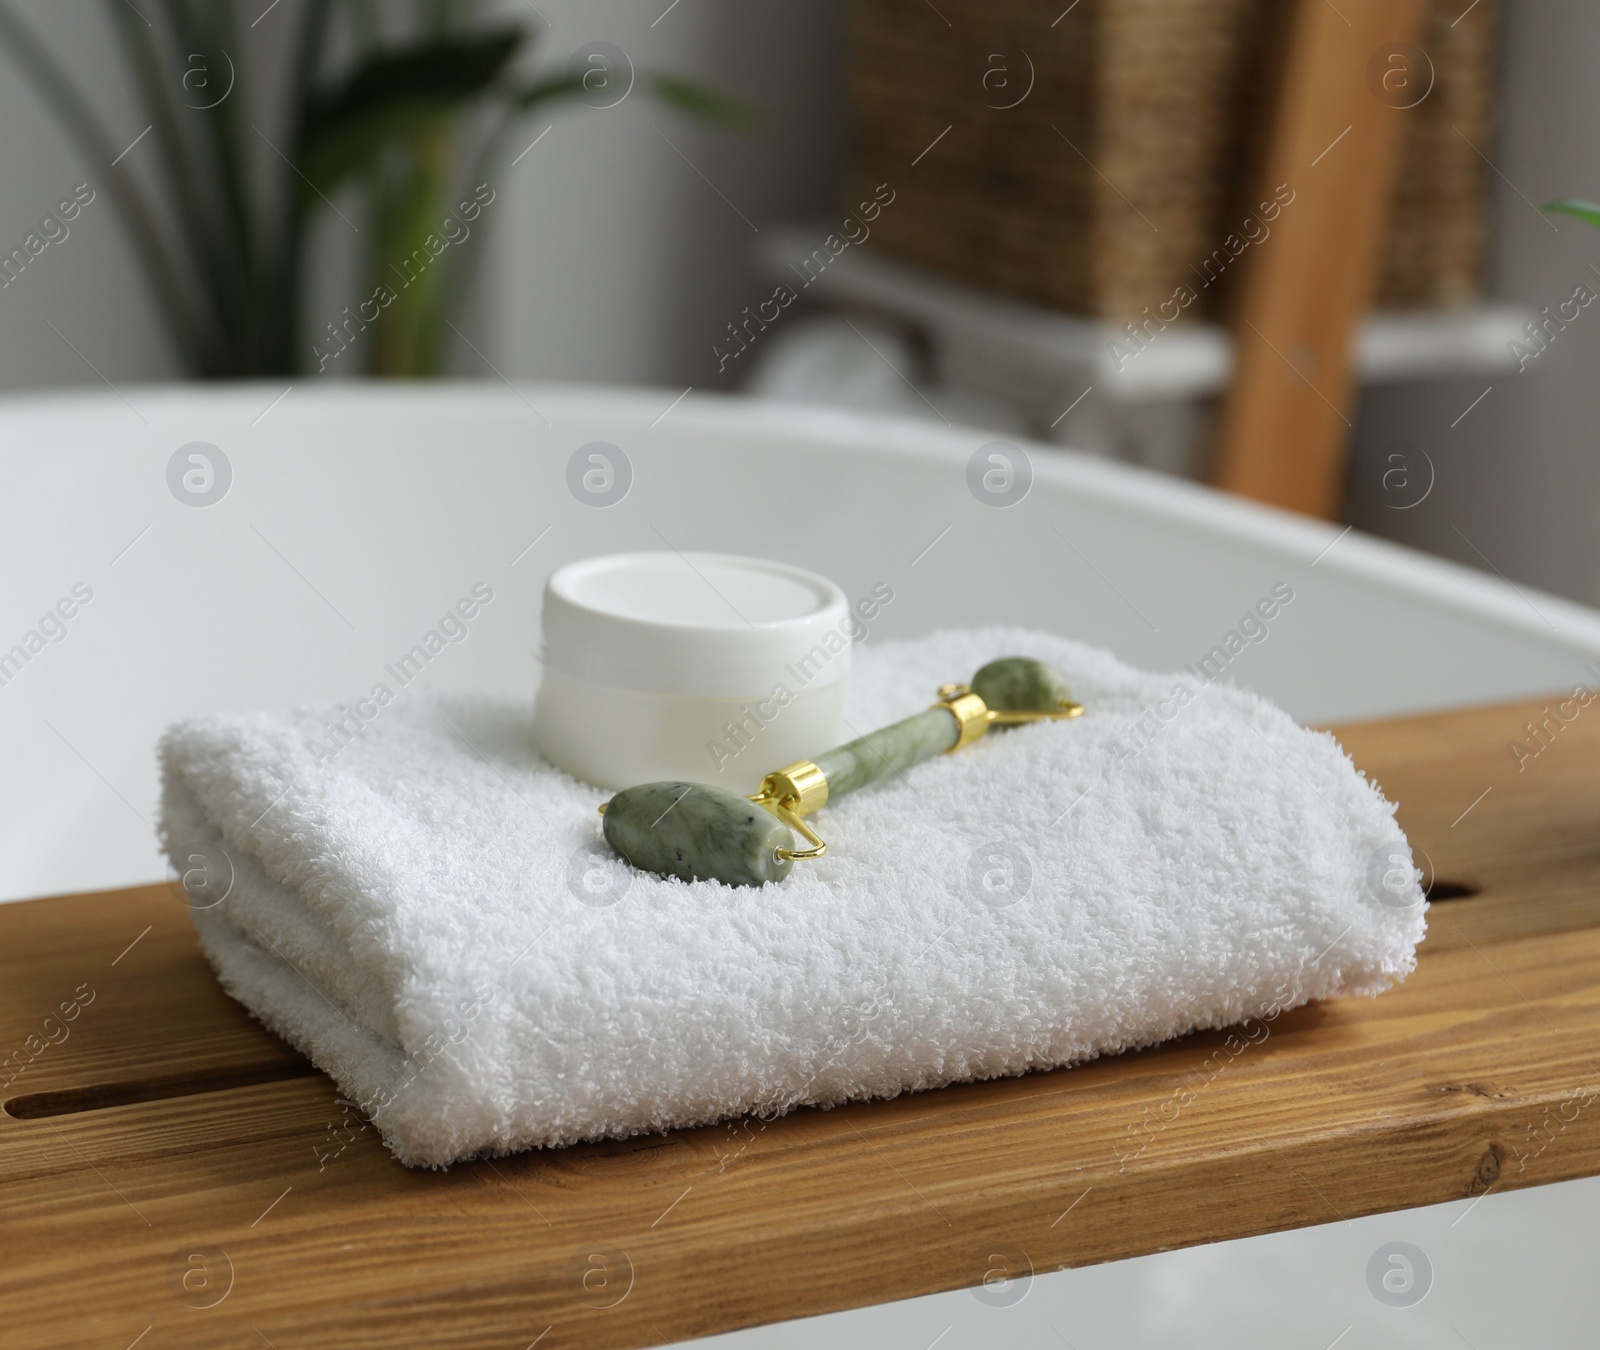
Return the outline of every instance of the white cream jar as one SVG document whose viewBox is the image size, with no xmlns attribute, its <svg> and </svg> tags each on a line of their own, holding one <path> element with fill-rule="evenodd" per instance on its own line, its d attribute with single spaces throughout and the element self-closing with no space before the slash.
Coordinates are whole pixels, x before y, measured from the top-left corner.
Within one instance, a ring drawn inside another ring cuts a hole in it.
<svg viewBox="0 0 1600 1350">
<path fill-rule="evenodd" d="M 767 772 L 845 741 L 842 713 L 853 626 L 845 595 L 835 584 L 807 570 L 761 559 L 706 553 L 658 552 L 602 556 L 562 566 L 546 582 L 543 613 L 543 673 L 535 711 L 534 735 L 540 752 L 556 766 L 597 786 L 615 790 L 669 778 L 708 783 L 740 793 L 753 792 Z"/>
</svg>

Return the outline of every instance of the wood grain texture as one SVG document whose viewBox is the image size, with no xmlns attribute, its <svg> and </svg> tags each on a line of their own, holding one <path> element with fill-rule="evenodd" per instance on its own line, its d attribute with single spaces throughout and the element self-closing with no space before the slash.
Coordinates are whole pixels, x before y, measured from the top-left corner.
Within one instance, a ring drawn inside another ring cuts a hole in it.
<svg viewBox="0 0 1600 1350">
<path fill-rule="evenodd" d="M 1296 0 L 1261 175 L 1261 200 L 1270 201 L 1281 184 L 1295 195 L 1274 223 L 1272 236 L 1246 255 L 1233 323 L 1236 368 L 1223 408 L 1211 478 L 1222 489 L 1331 520 L 1340 507 L 1353 397 L 1352 337 L 1376 284 L 1392 183 L 1407 109 L 1387 105 L 1372 78 L 1373 57 L 1400 44 L 1415 44 L 1425 7 L 1423 0 L 1351 0 L 1336 7 L 1325 0 Z"/>
<path fill-rule="evenodd" d="M 1438 876 L 1477 893 L 1435 905 L 1417 974 L 1384 996 L 1297 1009 L 1248 1034 L 1206 1033 L 1078 1068 L 840 1108 L 470 1163 L 441 1173 L 400 1168 L 321 1075 L 293 1076 L 298 1061 L 221 993 L 197 949 L 183 904 L 165 885 L 0 907 L 0 1047 L 45 1046 L 0 1094 L 5 1100 L 75 1092 L 88 1109 L 0 1120 L 0 1284 L 7 1347 L 204 1347 L 421 1346 L 637 1346 L 978 1283 L 999 1249 L 1043 1271 L 1600 1172 L 1600 1008 L 1600 710 L 1552 700 L 1345 728 L 1339 733 L 1359 764 L 1401 802 L 1400 819 Z M 1542 750 L 1532 756 L 1525 725 L 1549 706 Z M 199 1091 L 170 1095 L 181 1074 Z"/>
</svg>

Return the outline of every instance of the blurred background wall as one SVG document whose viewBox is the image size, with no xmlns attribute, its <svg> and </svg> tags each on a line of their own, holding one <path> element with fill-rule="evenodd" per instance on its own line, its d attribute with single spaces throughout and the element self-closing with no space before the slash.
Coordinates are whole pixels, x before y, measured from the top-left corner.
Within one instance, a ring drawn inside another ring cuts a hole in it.
<svg viewBox="0 0 1600 1350">
<path fill-rule="evenodd" d="M 762 109 L 765 125 L 746 136 L 696 123 L 637 94 L 605 112 L 565 107 L 529 120 L 527 142 L 551 128 L 504 177 L 479 296 L 453 360 L 460 374 L 725 388 L 710 347 L 742 307 L 771 292 L 751 253 L 762 226 L 832 213 L 843 145 L 843 0 L 739 3 L 735 0 L 510 0 L 503 8 L 537 27 L 540 60 L 556 63 L 585 41 L 605 40 L 624 48 L 637 66 L 694 75 Z M 1600 602 L 1600 465 L 1594 452 L 1600 319 L 1579 320 L 1523 375 L 1442 381 L 1369 390 L 1359 415 L 1346 516 L 1360 527 L 1589 602 Z M 1574 221 L 1541 216 L 1536 204 L 1557 196 L 1600 196 L 1600 104 L 1592 97 L 1587 55 L 1600 48 L 1600 11 L 1558 0 L 1516 0 L 1505 7 L 1500 128 L 1492 150 L 1494 207 L 1490 293 L 1538 309 L 1566 298 L 1600 258 L 1600 237 Z M 0 388 L 11 390 L 168 378 L 177 372 L 111 214 L 92 204 L 67 240 L 0 293 Z M 0 71 L 0 240 L 20 240 L 75 183 L 94 179 L 15 71 Z M 72 52 L 113 106 L 122 98 L 130 141 L 140 130 L 130 99 L 113 83 L 109 37 L 97 8 L 24 0 L 18 7 L 60 52 Z M 1419 508 L 1396 512 L 1373 489 L 1394 453 L 1423 449 L 1436 463 L 1436 490 Z M 341 223 L 327 218 L 319 283 L 339 290 L 351 262 Z M 279 37 L 266 1 L 250 36 L 269 58 Z"/>
<path fill-rule="evenodd" d="M 1492 566 L 1513 579 L 1593 603 L 1600 602 L 1600 408 L 1600 325 L 1579 321 L 1521 375 L 1371 390 L 1363 401 L 1354 448 L 1348 515 L 1358 526 L 1480 568 Z M 1490 293 L 1541 310 L 1569 297 L 1578 283 L 1600 286 L 1590 265 L 1600 265 L 1600 236 L 1577 222 L 1543 215 L 1537 205 L 1556 197 L 1600 195 L 1600 100 L 1594 96 L 1591 54 L 1600 42 L 1600 7 L 1549 0 L 1513 0 L 1504 7 L 1499 130 L 1494 150 Z M 1403 513 L 1373 505 L 1373 490 L 1393 452 L 1425 447 L 1436 462 L 1436 488 L 1428 502 Z M 1454 427 L 1450 424 L 1491 384 L 1492 392 Z"/>
</svg>

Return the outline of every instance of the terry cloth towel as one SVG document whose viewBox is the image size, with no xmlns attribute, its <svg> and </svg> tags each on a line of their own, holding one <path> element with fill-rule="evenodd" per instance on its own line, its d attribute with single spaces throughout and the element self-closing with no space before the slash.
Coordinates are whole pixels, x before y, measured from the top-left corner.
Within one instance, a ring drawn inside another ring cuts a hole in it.
<svg viewBox="0 0 1600 1350">
<path fill-rule="evenodd" d="M 852 679 L 847 722 L 863 732 L 924 708 L 938 686 L 1005 654 L 1031 654 L 1057 665 L 1087 708 L 1081 719 L 1006 730 L 841 801 L 815 818 L 830 854 L 759 890 L 638 874 L 608 854 L 596 809 L 606 796 L 544 763 L 531 746 L 527 703 L 408 695 L 349 715 L 339 740 L 330 707 L 196 718 L 165 734 L 161 835 L 176 868 L 189 874 L 193 920 L 225 990 L 332 1076 L 405 1164 L 440 1166 L 469 1156 L 706 1123 L 734 1115 L 869 1098 L 1072 1063 L 1333 996 L 1378 993 L 1413 969 L 1426 906 L 1392 807 L 1327 734 L 1303 729 L 1269 702 L 1227 684 L 1134 671 L 1105 652 L 1040 632 L 992 628 L 861 647 Z"/>
</svg>

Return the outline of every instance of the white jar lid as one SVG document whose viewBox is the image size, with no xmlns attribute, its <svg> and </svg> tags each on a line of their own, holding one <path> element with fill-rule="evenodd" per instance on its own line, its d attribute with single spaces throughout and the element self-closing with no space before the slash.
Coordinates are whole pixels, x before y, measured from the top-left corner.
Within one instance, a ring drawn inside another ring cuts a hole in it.
<svg viewBox="0 0 1600 1350">
<path fill-rule="evenodd" d="M 566 565 L 550 575 L 543 597 L 543 659 L 546 666 L 579 678 L 622 689 L 706 697 L 764 697 L 780 682 L 794 692 L 843 680 L 849 668 L 849 606 L 839 586 L 805 569 L 763 559 L 710 553 L 652 552 L 601 556 Z"/>
</svg>

